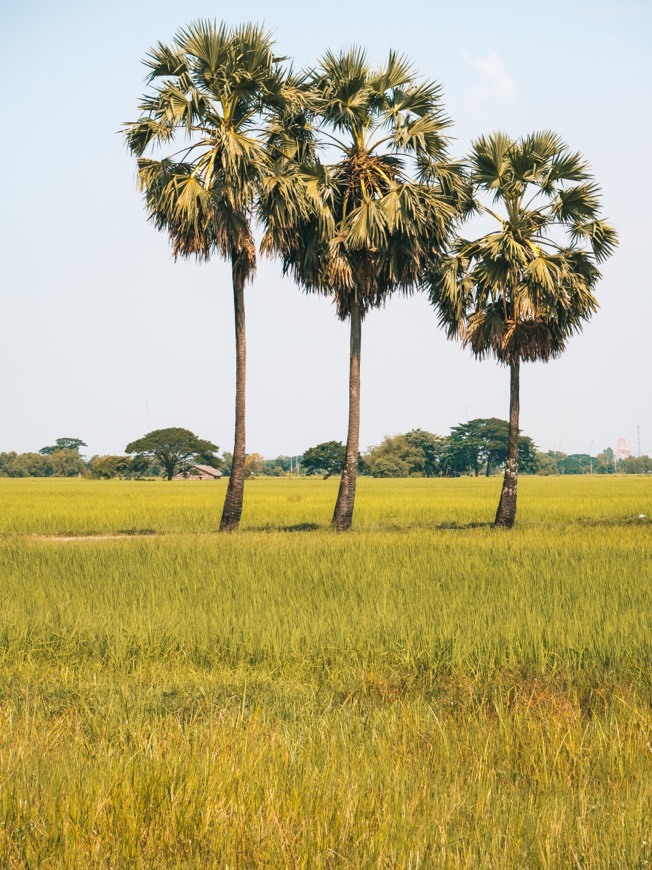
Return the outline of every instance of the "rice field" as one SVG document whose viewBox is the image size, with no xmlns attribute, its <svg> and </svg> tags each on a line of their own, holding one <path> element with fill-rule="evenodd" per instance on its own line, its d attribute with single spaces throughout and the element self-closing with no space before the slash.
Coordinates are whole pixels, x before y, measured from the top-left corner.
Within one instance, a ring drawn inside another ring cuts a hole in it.
<svg viewBox="0 0 652 870">
<path fill-rule="evenodd" d="M 229 535 L 216 534 L 225 483 L 0 479 L 0 865 L 8 867 L 648 867 L 652 851 L 652 479 L 630 477 L 521 478 L 518 527 L 508 534 L 490 529 L 500 489 L 500 479 L 360 480 L 353 532 L 341 536 L 328 529 L 338 481 L 257 479 L 248 482 L 242 531 Z"/>
</svg>

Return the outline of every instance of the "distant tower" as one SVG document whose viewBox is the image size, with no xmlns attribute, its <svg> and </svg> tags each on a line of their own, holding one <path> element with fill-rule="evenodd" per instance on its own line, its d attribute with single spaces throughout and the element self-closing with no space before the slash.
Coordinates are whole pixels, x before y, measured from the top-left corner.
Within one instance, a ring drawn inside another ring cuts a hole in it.
<svg viewBox="0 0 652 870">
<path fill-rule="evenodd" d="M 622 460 L 627 458 L 631 455 L 631 451 L 624 437 L 620 437 L 618 441 L 614 451 L 614 455 L 616 460 Z"/>
<path fill-rule="evenodd" d="M 641 421 L 637 422 L 637 454 L 640 459 L 641 453 L 641 432 L 640 434 L 641 426 L 640 422 Z"/>
</svg>

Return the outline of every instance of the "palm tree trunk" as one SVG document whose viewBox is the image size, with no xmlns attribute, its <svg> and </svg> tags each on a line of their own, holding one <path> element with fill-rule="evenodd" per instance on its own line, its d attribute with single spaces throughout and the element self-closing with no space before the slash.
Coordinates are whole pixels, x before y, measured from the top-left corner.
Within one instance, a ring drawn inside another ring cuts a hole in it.
<svg viewBox="0 0 652 870">
<path fill-rule="evenodd" d="M 348 429 L 345 462 L 331 525 L 338 531 L 347 531 L 351 526 L 354 507 L 357 478 L 359 449 L 360 403 L 360 367 L 361 345 L 361 310 L 357 302 L 351 306 L 350 321 L 350 357 Z"/>
<path fill-rule="evenodd" d="M 234 446 L 231 471 L 220 524 L 220 531 L 235 530 L 239 524 L 243 507 L 245 468 L 245 397 L 246 375 L 246 338 L 245 329 L 244 278 L 238 266 L 238 254 L 232 257 L 232 269 L 234 300 L 236 353 L 236 382 Z"/>
<path fill-rule="evenodd" d="M 507 456 L 502 490 L 499 505 L 493 526 L 508 529 L 513 527 L 516 515 L 518 471 L 518 445 L 520 401 L 519 386 L 520 361 L 517 357 L 510 365 L 510 411 Z"/>
</svg>

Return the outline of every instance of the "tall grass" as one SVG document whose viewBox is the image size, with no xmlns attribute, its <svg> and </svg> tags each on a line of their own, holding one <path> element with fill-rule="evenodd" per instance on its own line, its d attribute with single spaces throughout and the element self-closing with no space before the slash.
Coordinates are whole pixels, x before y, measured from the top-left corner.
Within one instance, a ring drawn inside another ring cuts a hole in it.
<svg viewBox="0 0 652 870">
<path fill-rule="evenodd" d="M 339 536 L 327 528 L 335 487 L 330 481 L 251 481 L 243 533 L 215 535 L 222 484 L 154 484 L 72 481 L 0 481 L 0 676 L 0 858 L 3 866 L 169 866 L 644 867 L 649 865 L 652 809 L 652 565 L 650 544 L 652 481 L 642 478 L 523 480 L 519 528 L 508 534 L 489 529 L 499 480 L 362 481 L 354 532 Z M 148 529 L 158 534 L 111 540 L 58 540 L 58 536 Z"/>
<path fill-rule="evenodd" d="M 90 481 L 74 479 L 0 479 L 0 534 L 66 535 L 102 533 L 155 532 L 203 533 L 217 530 L 226 481 L 197 482 L 137 481 Z M 499 477 L 461 479 L 359 480 L 354 525 L 361 530 L 486 525 L 493 521 L 501 484 Z M 519 527 L 574 524 L 610 524 L 636 520 L 643 513 L 652 518 L 652 481 L 649 476 L 626 475 L 608 478 L 596 476 L 554 477 L 522 477 L 519 483 Z M 290 530 L 328 528 L 337 491 L 337 479 L 259 479 L 247 481 L 242 529 Z"/>
</svg>

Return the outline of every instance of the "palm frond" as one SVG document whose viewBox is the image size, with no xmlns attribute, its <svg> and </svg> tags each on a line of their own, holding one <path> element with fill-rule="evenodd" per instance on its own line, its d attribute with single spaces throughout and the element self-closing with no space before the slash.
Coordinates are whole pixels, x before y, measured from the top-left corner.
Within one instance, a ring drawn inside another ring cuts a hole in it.
<svg viewBox="0 0 652 870">
<path fill-rule="evenodd" d="M 392 91 L 409 86 L 414 77 L 414 68 L 412 62 L 405 56 L 391 50 L 385 65 L 369 77 L 372 90 L 379 96 L 386 95 L 388 91 Z"/>
<path fill-rule="evenodd" d="M 148 83 L 159 77 L 180 77 L 187 72 L 187 63 L 183 52 L 174 49 L 159 42 L 156 46 L 147 53 L 144 64 L 148 67 L 149 71 L 147 79 Z"/>
<path fill-rule="evenodd" d="M 510 153 L 515 142 L 506 134 L 498 132 L 489 137 L 481 137 L 473 143 L 470 158 L 471 171 L 475 182 L 480 188 L 494 192 L 498 198 L 501 185 L 513 181 L 513 174 L 510 162 Z"/>
<path fill-rule="evenodd" d="M 582 223 L 576 223 L 570 229 L 571 239 L 575 242 L 588 241 L 590 245 L 597 262 L 602 263 L 612 256 L 618 245 L 618 234 L 613 227 L 602 220 L 595 220 Z"/>
<path fill-rule="evenodd" d="M 588 181 L 569 188 L 558 190 L 556 196 L 551 205 L 552 213 L 557 220 L 567 224 L 581 222 L 594 219 L 598 214 L 600 206 L 600 197 L 598 185 Z"/>
</svg>

